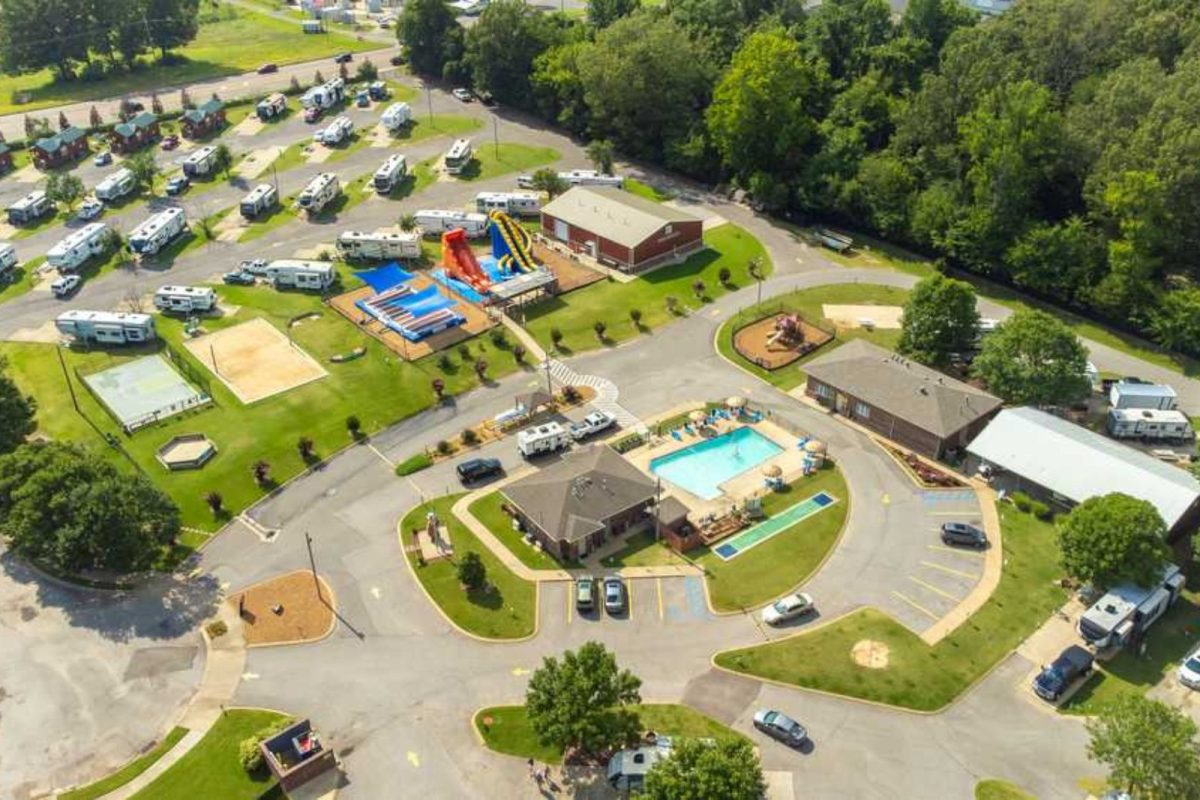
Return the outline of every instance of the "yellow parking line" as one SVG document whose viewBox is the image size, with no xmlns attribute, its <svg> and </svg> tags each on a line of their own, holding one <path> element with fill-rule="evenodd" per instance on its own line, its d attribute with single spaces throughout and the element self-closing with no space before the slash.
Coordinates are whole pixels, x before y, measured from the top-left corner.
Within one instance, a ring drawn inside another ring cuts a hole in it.
<svg viewBox="0 0 1200 800">
<path fill-rule="evenodd" d="M 913 576 L 908 576 L 909 580 L 926 589 L 953 601 L 959 601 L 963 598 L 958 597 Z"/>
<path fill-rule="evenodd" d="M 626 580 L 627 592 L 627 618 L 632 621 L 633 615 L 633 590 L 632 592 L 634 581 L 632 580 Z"/>
<path fill-rule="evenodd" d="M 656 579 L 658 610 L 660 620 L 664 618 L 664 610 L 661 579 L 660 577 Z"/>
<path fill-rule="evenodd" d="M 956 575 L 974 580 L 979 578 L 978 573 L 972 573 L 954 569 L 933 562 L 921 561 L 922 565 Z"/>
<path fill-rule="evenodd" d="M 950 553 L 956 555 L 965 556 L 977 559 L 981 559 L 985 558 L 985 554 L 980 552 L 937 545 L 927 545 L 927 549 L 935 550 L 941 552 Z"/>
<path fill-rule="evenodd" d="M 911 606 L 936 621 L 940 619 L 937 615 L 922 606 L 898 591 L 893 590 L 891 593 Z"/>
</svg>

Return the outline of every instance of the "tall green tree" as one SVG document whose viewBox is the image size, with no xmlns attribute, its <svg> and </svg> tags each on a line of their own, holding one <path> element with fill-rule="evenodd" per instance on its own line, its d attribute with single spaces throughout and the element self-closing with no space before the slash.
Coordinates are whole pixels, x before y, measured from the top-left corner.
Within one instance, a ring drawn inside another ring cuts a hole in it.
<svg viewBox="0 0 1200 800">
<path fill-rule="evenodd" d="M 725 800 L 757 800 L 765 796 L 766 786 L 759 757 L 749 741 L 743 738 L 722 740 L 714 743 L 684 738 L 672 747 L 671 757 L 657 762 L 646 775 L 644 795 L 649 800 L 709 800 L 716 797 Z"/>
<path fill-rule="evenodd" d="M 1058 532 L 1063 568 L 1073 577 L 1104 588 L 1128 581 L 1144 586 L 1150 586 L 1170 557 L 1164 521 L 1151 503 L 1119 493 L 1090 498 L 1072 509 L 1060 526 Z"/>
<path fill-rule="evenodd" d="M 640 8 L 640 0 L 590 0 L 587 6 L 587 19 L 589 24 L 597 29 L 604 29 L 619 19 L 628 15 Z"/>
<path fill-rule="evenodd" d="M 451 31 L 459 28 L 455 15 L 444 0 L 410 0 L 404 6 L 396 26 L 398 41 L 405 48 L 412 70 L 421 75 L 441 77 L 447 61 L 459 58 L 460 53 L 454 52 Z"/>
<path fill-rule="evenodd" d="M 18 74 L 32 72 L 48 67 L 53 68 L 60 80 L 69 80 L 74 77 L 74 65 L 88 60 L 93 35 L 85 5 L 77 0 L 5 0 L 0 6 L 0 66 L 6 72 Z"/>
<path fill-rule="evenodd" d="M 589 42 L 571 42 L 548 49 L 534 60 L 531 84 L 537 110 L 543 116 L 554 121 L 572 133 L 582 135 L 588 130 L 591 112 L 585 97 L 579 64 L 591 54 L 593 45 Z"/>
<path fill-rule="evenodd" d="M 36 429 L 36 402 L 33 397 L 22 394 L 19 388 L 7 373 L 8 363 L 6 358 L 0 356 L 0 454 L 11 452 L 24 442 L 29 435 Z"/>
<path fill-rule="evenodd" d="M 544 658 L 542 666 L 531 675 L 526 694 L 526 709 L 532 729 L 541 743 L 565 751 L 569 748 L 591 753 L 622 746 L 638 734 L 639 722 L 635 711 L 628 707 L 640 702 L 640 680 L 630 672 L 619 668 L 614 655 L 598 642 L 587 642 L 576 651 L 565 651 L 561 660 L 550 655 Z"/>
<path fill-rule="evenodd" d="M 902 319 L 902 330 L 898 348 L 900 352 L 922 363 L 939 366 L 947 364 L 953 354 L 965 352 L 973 348 L 978 338 L 980 316 L 976 308 L 976 295 L 973 287 L 968 283 L 936 274 L 917 282 L 905 306 Z"/>
<path fill-rule="evenodd" d="M 612 175 L 615 155 L 612 143 L 606 140 L 599 139 L 589 142 L 586 148 L 588 158 L 596 169 L 605 175 Z"/>
<path fill-rule="evenodd" d="M 45 190 L 47 197 L 53 202 L 63 206 L 70 211 L 84 196 L 85 188 L 80 178 L 70 173 L 52 173 L 47 180 Z"/>
<path fill-rule="evenodd" d="M 568 182 L 559 176 L 557 172 L 551 168 L 541 168 L 532 173 L 532 187 L 537 191 L 546 192 L 551 199 L 565 192 L 571 186 Z"/>
<path fill-rule="evenodd" d="M 1157 341 L 1166 347 L 1195 356 L 1200 356 L 1200 288 L 1183 288 L 1177 290 L 1165 292 L 1161 297 L 1157 307 L 1151 312 L 1149 326 Z"/>
<path fill-rule="evenodd" d="M 1090 739 L 1088 754 L 1090 758 L 1109 767 L 1108 783 L 1130 793 L 1134 797 L 1149 800 L 1197 800 L 1200 796 L 1200 747 L 1197 743 L 1197 726 L 1184 712 L 1137 693 L 1125 692 L 1119 694 L 1087 723 Z"/>
<path fill-rule="evenodd" d="M 164 59 L 171 50 L 181 47 L 194 39 L 199 32 L 199 10 L 200 0 L 145 0 L 143 23 L 147 26 L 149 45 L 159 50 Z"/>
<path fill-rule="evenodd" d="M 805 44 L 828 64 L 828 71 L 833 80 L 847 85 L 869 69 L 873 50 L 889 41 L 895 35 L 888 0 L 824 0 L 808 17 L 803 29 Z"/>
<path fill-rule="evenodd" d="M 1087 353 L 1079 338 L 1063 323 L 1043 311 L 1019 310 L 999 325 L 996 331 L 985 337 L 979 354 L 973 362 L 974 372 L 987 383 L 988 389 L 1011 404 L 1043 406 L 1068 404 L 1086 397 L 1090 391 L 1090 382 L 1086 375 Z"/>
<path fill-rule="evenodd" d="M 152 192 L 155 178 L 161 173 L 161 168 L 156 161 L 152 150 L 143 150 L 127 157 L 124 162 L 124 167 L 132 173 L 139 187 Z"/>
<path fill-rule="evenodd" d="M 1094 285 L 1104 277 L 1107 267 L 1107 247 L 1102 232 L 1080 217 L 1074 216 L 1063 222 L 1035 224 L 1014 241 L 1004 254 L 1005 269 L 1015 285 L 1045 296 L 1068 302 L 1076 303 L 1086 300 Z"/>
<path fill-rule="evenodd" d="M 529 109 L 534 106 L 531 78 L 535 58 L 562 40 L 562 32 L 551 17 L 520 0 L 497 0 L 488 5 L 466 35 L 466 63 L 470 66 L 474 85 L 479 90 L 489 92 L 498 100 L 506 105 Z"/>
</svg>

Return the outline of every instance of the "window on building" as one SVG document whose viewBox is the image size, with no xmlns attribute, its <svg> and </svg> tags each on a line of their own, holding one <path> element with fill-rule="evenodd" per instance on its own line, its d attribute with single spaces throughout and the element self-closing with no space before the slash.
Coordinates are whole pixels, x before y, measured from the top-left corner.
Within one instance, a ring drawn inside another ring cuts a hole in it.
<svg viewBox="0 0 1200 800">
<path fill-rule="evenodd" d="M 832 397 L 833 392 L 830 386 L 822 383 L 817 383 L 815 387 L 815 394 L 820 397 L 825 398 Z"/>
<path fill-rule="evenodd" d="M 673 228 L 671 224 L 667 224 L 664 229 L 664 234 L 667 235 L 671 234 L 673 232 Z"/>
<path fill-rule="evenodd" d="M 870 417 L 870 407 L 861 401 L 856 401 L 854 405 L 854 412 L 855 416 L 866 419 Z"/>
</svg>

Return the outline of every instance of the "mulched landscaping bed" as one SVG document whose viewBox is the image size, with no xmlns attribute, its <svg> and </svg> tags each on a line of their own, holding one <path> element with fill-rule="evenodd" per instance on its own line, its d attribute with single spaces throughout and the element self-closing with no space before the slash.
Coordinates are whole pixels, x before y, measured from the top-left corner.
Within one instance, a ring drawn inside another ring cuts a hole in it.
<svg viewBox="0 0 1200 800">
<path fill-rule="evenodd" d="M 776 331 L 776 321 L 788 314 L 781 312 L 773 314 L 744 326 L 736 331 L 733 337 L 733 346 L 740 355 L 762 368 L 769 370 L 779 369 L 795 362 L 833 339 L 834 335 L 801 319 L 800 325 L 803 335 L 803 342 L 788 347 L 779 343 L 768 345 L 768 340 Z"/>
</svg>

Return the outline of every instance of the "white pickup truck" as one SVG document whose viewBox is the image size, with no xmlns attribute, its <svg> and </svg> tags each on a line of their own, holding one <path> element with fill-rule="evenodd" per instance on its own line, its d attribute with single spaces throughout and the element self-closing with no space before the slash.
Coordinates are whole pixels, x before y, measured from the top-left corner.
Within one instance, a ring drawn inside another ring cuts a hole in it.
<svg viewBox="0 0 1200 800">
<path fill-rule="evenodd" d="M 605 430 L 615 424 L 616 420 L 614 416 L 608 413 L 600 411 L 594 411 L 586 416 L 582 421 L 570 425 L 570 433 L 573 439 L 579 441 Z"/>
</svg>

